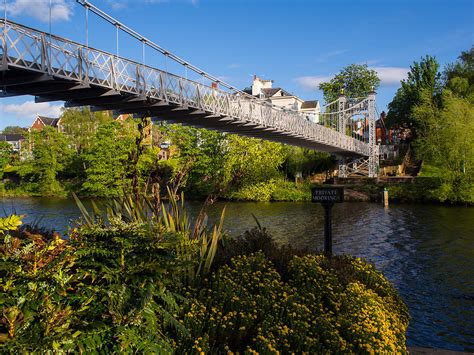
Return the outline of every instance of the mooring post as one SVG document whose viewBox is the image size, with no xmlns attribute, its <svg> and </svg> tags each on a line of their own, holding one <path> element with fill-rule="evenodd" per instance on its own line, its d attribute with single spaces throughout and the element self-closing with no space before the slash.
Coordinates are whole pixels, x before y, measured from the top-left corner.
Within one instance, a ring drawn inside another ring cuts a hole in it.
<svg viewBox="0 0 474 355">
<path fill-rule="evenodd" d="M 322 187 L 312 187 L 312 202 L 322 203 L 321 204 L 324 209 L 325 213 L 324 230 L 324 253 L 328 258 L 332 258 L 332 209 L 335 203 L 342 203 L 344 199 L 344 186 L 335 186 L 327 185 Z"/>
<path fill-rule="evenodd" d="M 383 199 L 384 207 L 388 207 L 389 205 L 389 196 L 387 187 L 385 187 L 383 193 Z"/>
<path fill-rule="evenodd" d="M 334 203 L 330 202 L 326 202 L 322 204 L 322 205 L 325 211 L 324 232 L 324 253 L 329 259 L 332 255 L 332 209 L 334 205 Z"/>
</svg>

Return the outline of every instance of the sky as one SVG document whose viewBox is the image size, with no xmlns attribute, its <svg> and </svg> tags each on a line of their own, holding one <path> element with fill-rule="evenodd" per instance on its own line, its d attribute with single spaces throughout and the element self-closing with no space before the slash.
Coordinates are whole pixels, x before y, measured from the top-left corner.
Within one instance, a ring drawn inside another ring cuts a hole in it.
<svg viewBox="0 0 474 355">
<path fill-rule="evenodd" d="M 462 51 L 470 49 L 474 42 L 474 0 L 346 0 L 88 0 L 95 5 L 134 30 L 180 57 L 232 85 L 242 89 L 251 85 L 253 75 L 274 80 L 273 87 L 281 87 L 305 100 L 324 99 L 318 88 L 319 83 L 330 79 L 344 67 L 352 63 L 365 64 L 377 71 L 382 82 L 377 92 L 377 107 L 379 112 L 385 110 L 413 62 L 426 55 L 435 56 L 442 68 L 448 63 L 454 62 Z M 74 40 L 80 43 L 86 43 L 85 10 L 74 0 L 6 0 L 7 19 Z M 0 129 L 10 125 L 29 126 L 37 115 L 59 116 L 63 102 L 35 103 L 32 96 L 0 99 Z M 90 46 L 113 53 L 117 52 L 115 27 L 90 13 L 88 24 L 88 42 Z M 143 61 L 141 44 L 123 33 L 119 33 L 118 55 L 139 61 Z M 145 63 L 183 76 L 189 74 L 153 50 L 145 49 Z M 0 16 L 4 16 L 4 0 L 0 0 Z M 51 21 L 49 8 L 51 2 Z"/>
</svg>

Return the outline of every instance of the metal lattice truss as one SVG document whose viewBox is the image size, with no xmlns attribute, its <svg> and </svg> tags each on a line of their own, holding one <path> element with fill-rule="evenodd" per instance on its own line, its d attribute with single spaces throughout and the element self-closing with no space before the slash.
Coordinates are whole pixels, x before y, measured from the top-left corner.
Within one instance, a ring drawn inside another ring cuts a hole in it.
<svg viewBox="0 0 474 355">
<path fill-rule="evenodd" d="M 1 21 L 0 28 L 2 41 L 0 62 L 2 74 L 0 81 L 2 96 L 35 95 L 37 102 L 64 100 L 69 107 L 87 105 L 97 110 L 114 110 L 120 113 L 144 114 L 178 122 L 272 140 L 348 156 L 371 157 L 374 153 L 374 137 L 367 142 L 347 135 L 341 128 L 351 112 L 362 111 L 374 112 L 375 96 L 363 99 L 341 108 L 336 112 L 328 112 L 327 116 L 336 115 L 343 118 L 338 128 L 310 122 L 304 114 L 274 106 L 267 102 L 235 92 L 228 92 L 126 59 L 14 23 Z M 371 132 L 375 135 L 375 121 L 369 118 Z"/>
</svg>

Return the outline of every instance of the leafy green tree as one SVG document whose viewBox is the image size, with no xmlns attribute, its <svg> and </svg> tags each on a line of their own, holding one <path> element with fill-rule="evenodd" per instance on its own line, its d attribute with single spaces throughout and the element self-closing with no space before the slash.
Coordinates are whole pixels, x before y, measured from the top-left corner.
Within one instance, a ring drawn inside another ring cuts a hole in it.
<svg viewBox="0 0 474 355">
<path fill-rule="evenodd" d="M 12 147 L 9 143 L 5 142 L 0 142 L 0 179 L 2 179 L 4 174 L 4 170 L 7 165 L 11 162 L 12 153 L 13 153 Z"/>
<path fill-rule="evenodd" d="M 265 181 L 280 176 L 279 170 L 284 162 L 286 155 L 282 144 L 253 138 L 249 138 L 236 135 L 227 135 L 228 147 L 228 151 L 226 159 L 226 166 L 230 176 L 232 176 L 232 185 L 237 187 L 245 185 L 249 185 Z"/>
<path fill-rule="evenodd" d="M 447 66 L 444 72 L 445 87 L 452 91 L 456 95 L 468 99 L 469 102 L 474 103 L 474 46 L 468 51 L 463 51 L 459 57 L 457 62 Z"/>
<path fill-rule="evenodd" d="M 407 79 L 401 81 L 401 88 L 399 88 L 394 98 L 388 105 L 389 110 L 387 116 L 387 125 L 391 126 L 396 125 L 411 129 L 415 138 L 421 123 L 417 120 L 413 114 L 413 109 L 427 98 L 434 101 L 440 92 L 441 76 L 439 72 L 439 65 L 435 58 L 430 56 L 427 56 L 419 62 L 415 62 L 410 68 Z"/>
<path fill-rule="evenodd" d="M 127 133 L 125 128 L 119 123 L 115 122 L 111 122 L 99 127 L 90 147 L 85 151 L 83 155 L 86 179 L 82 185 L 82 191 L 88 194 L 96 196 L 115 196 L 121 194 L 124 187 L 129 184 L 128 174 L 130 169 L 128 162 L 135 140 L 133 136 Z"/>
<path fill-rule="evenodd" d="M 86 149 L 90 148 L 92 142 L 99 127 L 102 125 L 112 121 L 112 118 L 105 112 L 91 112 L 89 107 L 84 107 L 79 109 L 66 109 L 61 116 L 61 123 L 65 133 L 69 138 L 72 144 L 79 153 L 81 153 Z"/>
<path fill-rule="evenodd" d="M 323 91 L 324 95 L 324 99 L 326 103 L 336 100 L 343 90 L 345 95 L 349 97 L 365 97 L 372 91 L 376 90 L 380 86 L 380 81 L 375 70 L 371 69 L 365 64 L 360 65 L 358 64 L 352 64 L 345 67 L 328 82 L 324 82 L 319 85 L 319 89 Z"/>
<path fill-rule="evenodd" d="M 3 134 L 18 134 L 25 135 L 27 134 L 27 130 L 24 128 L 17 126 L 6 126 L 3 130 Z"/>
<path fill-rule="evenodd" d="M 442 95 L 442 107 L 438 108 L 434 103 L 428 100 L 414 108 L 413 115 L 421 123 L 419 135 L 416 141 L 417 154 L 428 164 L 437 167 L 437 175 L 443 179 L 443 185 L 437 192 L 437 197 L 442 201 L 469 203 L 474 203 L 474 106 L 467 100 L 453 95 L 449 90 Z"/>
<path fill-rule="evenodd" d="M 53 195 L 63 190 L 58 180 L 58 175 L 66 169 L 70 163 L 73 155 L 73 151 L 69 146 L 67 138 L 55 129 L 51 127 L 44 127 L 42 131 L 32 133 L 33 145 L 33 158 L 32 165 L 34 177 L 34 181 L 38 184 L 38 192 L 45 196 Z"/>
</svg>

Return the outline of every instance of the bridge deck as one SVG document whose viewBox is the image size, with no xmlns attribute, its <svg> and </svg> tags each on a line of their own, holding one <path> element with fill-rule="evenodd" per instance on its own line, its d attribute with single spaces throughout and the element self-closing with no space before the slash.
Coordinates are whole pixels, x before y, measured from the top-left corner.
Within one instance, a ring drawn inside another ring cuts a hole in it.
<svg viewBox="0 0 474 355">
<path fill-rule="evenodd" d="M 93 110 L 113 110 L 122 113 L 140 114 L 181 123 L 291 144 L 317 150 L 331 152 L 349 156 L 370 156 L 369 145 L 330 128 L 311 122 L 301 113 L 276 107 L 260 100 L 239 94 L 226 92 L 182 77 L 95 49 L 90 48 L 60 37 L 53 36 L 15 23 L 0 21 L 2 44 L 0 51 L 0 86 L 3 97 L 22 95 L 35 95 L 37 102 L 65 100 L 67 107 L 90 105 Z"/>
</svg>

